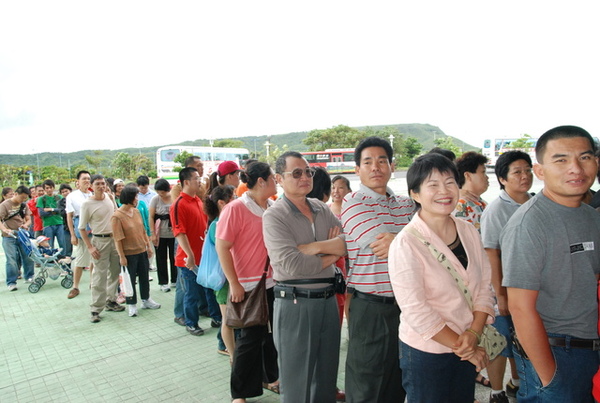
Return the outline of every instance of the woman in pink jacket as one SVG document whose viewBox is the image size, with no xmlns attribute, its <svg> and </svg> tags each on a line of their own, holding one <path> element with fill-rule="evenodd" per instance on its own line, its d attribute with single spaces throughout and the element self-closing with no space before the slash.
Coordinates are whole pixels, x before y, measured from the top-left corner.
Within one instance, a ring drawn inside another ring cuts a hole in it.
<svg viewBox="0 0 600 403">
<path fill-rule="evenodd" d="M 404 388 L 409 402 L 473 402 L 474 380 L 477 371 L 486 366 L 489 359 L 484 349 L 478 346 L 484 325 L 494 317 L 490 265 L 476 229 L 470 224 L 451 215 L 459 198 L 458 175 L 455 165 L 446 157 L 436 154 L 426 154 L 416 159 L 406 175 L 410 195 L 420 208 L 412 220 L 395 239 L 389 249 L 389 273 L 395 297 L 401 309 L 401 321 L 399 331 L 401 343 L 400 363 Z M 472 298 L 472 309 L 454 277 L 461 278 Z M 448 267 L 447 262 L 453 267 L 454 274 Z"/>
</svg>

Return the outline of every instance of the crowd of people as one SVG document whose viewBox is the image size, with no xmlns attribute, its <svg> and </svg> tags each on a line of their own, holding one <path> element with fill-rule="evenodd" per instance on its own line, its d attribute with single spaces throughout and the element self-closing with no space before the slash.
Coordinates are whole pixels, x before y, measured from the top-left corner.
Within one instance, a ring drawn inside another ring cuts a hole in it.
<svg viewBox="0 0 600 403">
<path fill-rule="evenodd" d="M 159 179 L 151 190 L 148 176 L 129 184 L 84 171 L 77 173 L 76 191 L 47 179 L 38 187 L 4 188 L 0 214 L 8 289 L 15 292 L 19 275 L 31 282 L 34 266 L 13 234 L 20 227 L 57 245 L 73 258 L 73 286 L 67 298 L 77 298 L 83 269 L 91 269 L 90 322 L 101 323 L 103 311 L 128 311 L 129 316 L 138 316 L 138 295 L 143 309 L 161 308 L 150 296 L 150 265 L 156 260 L 159 288 L 163 293 L 175 289 L 174 321 L 196 337 L 205 333 L 198 323 L 200 313 L 211 317 L 211 326 L 219 328 L 217 352 L 231 357 L 230 391 L 234 403 L 262 395 L 264 388 L 280 394 L 281 402 L 473 402 L 476 382 L 490 388 L 489 402 L 507 402 L 510 395 L 521 401 L 586 402 L 600 399 L 600 386 L 591 381 L 599 368 L 598 303 L 598 276 L 600 272 L 600 213 L 587 204 L 596 199 L 589 190 L 598 174 L 597 146 L 587 131 L 575 126 L 559 126 L 541 135 L 536 146 L 536 165 L 527 153 L 515 150 L 500 155 L 494 170 L 502 192 L 489 204 L 481 198 L 489 186 L 485 156 L 471 151 L 457 158 L 448 150 L 434 149 L 416 159 L 407 172 L 408 196 L 396 195 L 388 185 L 394 169 L 392 147 L 384 138 L 368 137 L 357 145 L 354 156 L 360 187 L 353 191 L 347 178 L 311 168 L 300 152 L 283 152 L 273 168 L 264 162 L 248 161 L 243 170 L 235 161 L 223 161 L 208 182 L 204 181 L 202 160 L 196 156 L 187 158 L 175 186 Z M 263 284 L 268 323 L 233 329 L 225 324 L 229 310 Z M 197 273 L 212 255 L 227 280 L 222 288 L 212 289 L 197 283 Z M 349 336 L 344 391 L 337 384 L 341 327 L 346 316 Z M 505 337 L 506 347 L 492 359 L 484 341 L 493 330 Z M 119 272 L 126 266 L 134 289 L 124 299 L 119 291 Z M 545 185 L 539 194 L 530 194 L 534 173 Z M 507 359 L 511 370 L 509 383 L 503 385 Z M 488 380 L 478 372 L 487 367 Z"/>
</svg>

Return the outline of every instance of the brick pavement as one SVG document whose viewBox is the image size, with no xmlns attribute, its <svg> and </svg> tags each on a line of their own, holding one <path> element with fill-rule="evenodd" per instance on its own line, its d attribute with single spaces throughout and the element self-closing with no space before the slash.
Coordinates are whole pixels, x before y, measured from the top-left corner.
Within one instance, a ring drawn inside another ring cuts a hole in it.
<svg viewBox="0 0 600 403">
<path fill-rule="evenodd" d="M 0 402 L 98 402 L 117 401 L 140 402 L 229 402 L 229 363 L 227 357 L 217 354 L 216 329 L 210 328 L 210 319 L 202 317 L 199 325 L 206 331 L 204 336 L 191 336 L 180 326 L 173 322 L 174 291 L 164 293 L 159 291 L 155 273 L 155 281 L 151 282 L 151 297 L 163 306 L 157 310 L 139 310 L 138 317 L 129 318 L 126 312 L 102 312 L 102 322 L 95 324 L 89 323 L 89 272 L 84 272 L 79 296 L 71 300 L 66 299 L 68 291 L 60 285 L 61 278 L 54 280 L 49 279 L 36 295 L 29 292 L 23 280 L 19 280 L 18 291 L 8 292 L 5 283 L 5 258 L 0 249 L 0 340 L 2 355 L 0 362 Z M 344 326 L 338 385 L 343 387 L 345 357 L 347 346 L 347 332 Z M 247 400 L 251 402 L 279 402 L 279 396 L 266 390 L 261 397 Z M 477 398 L 486 403 L 488 389 L 477 385 Z"/>
</svg>

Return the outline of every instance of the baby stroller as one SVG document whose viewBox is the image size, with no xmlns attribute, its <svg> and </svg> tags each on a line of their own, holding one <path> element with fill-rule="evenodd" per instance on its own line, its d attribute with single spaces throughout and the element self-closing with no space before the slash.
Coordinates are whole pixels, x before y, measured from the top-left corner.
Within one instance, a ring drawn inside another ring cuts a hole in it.
<svg viewBox="0 0 600 403">
<path fill-rule="evenodd" d="M 43 256 L 40 252 L 37 246 L 32 242 L 35 240 L 30 238 L 28 232 L 23 229 L 19 229 L 17 236 L 18 240 L 24 247 L 28 255 L 35 263 L 40 265 L 39 271 L 28 288 L 29 292 L 36 294 L 45 283 L 48 277 L 55 281 L 60 277 L 62 272 L 67 272 L 66 276 L 62 279 L 61 284 L 63 288 L 70 289 L 73 283 L 73 277 L 69 264 L 65 262 L 65 259 L 59 259 L 58 256 L 61 251 L 60 248 L 53 256 Z"/>
</svg>

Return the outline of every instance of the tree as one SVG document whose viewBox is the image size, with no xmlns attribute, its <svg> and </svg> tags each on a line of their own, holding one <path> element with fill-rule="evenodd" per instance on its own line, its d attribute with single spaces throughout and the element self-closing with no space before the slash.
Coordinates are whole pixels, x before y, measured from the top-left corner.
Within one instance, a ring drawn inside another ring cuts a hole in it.
<svg viewBox="0 0 600 403">
<path fill-rule="evenodd" d="M 455 153 L 455 154 L 457 158 L 461 156 L 463 152 L 462 151 L 457 145 L 455 145 L 453 140 L 451 137 L 447 136 L 448 137 L 443 137 L 437 138 L 434 140 L 434 144 L 438 147 L 449 150 Z"/>
<path fill-rule="evenodd" d="M 216 140 L 214 143 L 214 147 L 239 148 L 243 148 L 244 142 L 240 140 L 226 139 L 222 139 L 220 140 Z"/>
<path fill-rule="evenodd" d="M 412 159 L 420 154 L 423 148 L 423 147 L 416 138 L 409 136 L 403 142 L 403 146 L 402 148 L 403 154 Z"/>
<path fill-rule="evenodd" d="M 307 136 L 303 141 L 304 144 L 308 145 L 310 151 L 319 151 L 331 148 L 351 148 L 356 146 L 358 139 L 362 137 L 362 132 L 355 128 L 353 128 L 343 125 L 340 125 L 326 129 L 315 129 L 308 133 Z"/>
<path fill-rule="evenodd" d="M 112 163 L 113 170 L 113 174 L 117 177 L 126 180 L 131 178 L 134 171 L 134 164 L 131 155 L 127 153 L 123 152 L 119 152 L 115 157 Z"/>
<path fill-rule="evenodd" d="M 98 171 L 100 167 L 104 160 L 104 157 L 102 156 L 103 152 L 102 150 L 95 150 L 94 152 L 94 156 L 87 155 L 86 154 L 85 159 L 89 165 L 93 167 L 95 171 Z"/>
<path fill-rule="evenodd" d="M 529 134 L 522 134 L 520 138 L 509 143 L 506 147 L 506 148 L 518 150 L 527 150 L 533 147 L 533 143 L 532 138 Z"/>
</svg>

